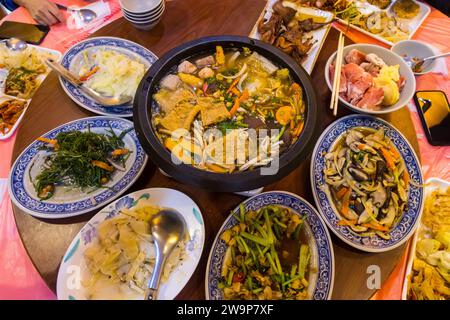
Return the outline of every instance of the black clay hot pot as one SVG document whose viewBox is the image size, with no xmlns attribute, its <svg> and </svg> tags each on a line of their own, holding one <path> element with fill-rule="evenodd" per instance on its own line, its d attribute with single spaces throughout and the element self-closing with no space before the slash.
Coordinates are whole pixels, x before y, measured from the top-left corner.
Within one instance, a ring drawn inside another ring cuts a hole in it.
<svg viewBox="0 0 450 320">
<path fill-rule="evenodd" d="M 211 191 L 232 192 L 250 190 L 265 186 L 284 177 L 298 166 L 300 162 L 304 160 L 309 156 L 311 140 L 316 125 L 317 113 L 317 99 L 311 80 L 307 72 L 290 57 L 274 47 L 257 40 L 240 36 L 214 36 L 203 38 L 183 44 L 171 50 L 151 66 L 142 80 L 135 96 L 133 113 L 134 123 L 140 142 L 153 162 L 170 176 L 184 183 L 202 187 Z M 202 170 L 186 164 L 174 164 L 171 160 L 171 153 L 162 144 L 155 133 L 152 125 L 151 116 L 152 96 L 156 91 L 158 83 L 171 69 L 182 61 L 192 56 L 214 52 L 217 45 L 221 45 L 224 49 L 248 47 L 269 59 L 281 68 L 288 68 L 295 82 L 300 83 L 303 89 L 303 96 L 306 106 L 306 117 L 304 129 L 297 141 L 280 155 L 278 172 L 274 175 L 261 175 L 260 168 L 247 171 L 228 174 L 216 173 Z"/>
</svg>

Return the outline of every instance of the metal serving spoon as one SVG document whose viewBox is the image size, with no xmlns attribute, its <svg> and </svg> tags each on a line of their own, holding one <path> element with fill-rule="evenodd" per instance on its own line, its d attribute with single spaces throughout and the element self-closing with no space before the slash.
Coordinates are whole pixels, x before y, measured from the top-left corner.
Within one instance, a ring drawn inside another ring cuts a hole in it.
<svg viewBox="0 0 450 320">
<path fill-rule="evenodd" d="M 450 52 L 442 54 L 441 54 L 428 57 L 422 59 L 418 58 L 414 59 L 413 57 L 405 56 L 404 59 L 405 61 L 410 67 L 413 71 L 417 69 L 416 68 L 420 67 L 427 61 L 431 61 L 435 59 L 445 57 L 450 56 Z"/>
<path fill-rule="evenodd" d="M 144 300 L 156 300 L 160 281 L 166 259 L 179 242 L 184 238 L 186 231 L 186 222 L 180 213 L 172 209 L 163 209 L 154 216 L 151 221 L 151 230 L 156 249 L 156 260 L 152 276 L 148 284 L 148 288 L 145 293 Z"/>
<path fill-rule="evenodd" d="M 21 51 L 25 50 L 28 46 L 26 42 L 17 38 L 10 38 L 5 41 L 6 46 L 9 50 L 16 51 Z"/>
<path fill-rule="evenodd" d="M 86 86 L 84 86 L 82 81 L 78 77 L 74 75 L 62 65 L 52 59 L 47 59 L 46 64 L 52 69 L 65 79 L 85 93 L 88 96 L 100 104 L 104 106 L 120 106 L 125 104 L 133 100 L 133 97 L 127 95 L 123 95 L 118 97 L 105 96 Z"/>
<path fill-rule="evenodd" d="M 97 14 L 92 10 L 88 9 L 72 9 L 65 6 L 64 5 L 56 4 L 58 8 L 59 8 L 66 11 L 73 11 L 78 13 L 80 18 L 81 19 L 83 23 L 87 24 L 96 19 L 97 18 Z"/>
</svg>

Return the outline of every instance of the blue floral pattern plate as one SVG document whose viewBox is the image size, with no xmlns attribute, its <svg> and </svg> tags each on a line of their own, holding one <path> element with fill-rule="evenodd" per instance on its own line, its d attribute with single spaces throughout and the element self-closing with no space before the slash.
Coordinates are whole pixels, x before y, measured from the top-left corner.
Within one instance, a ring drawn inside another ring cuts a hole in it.
<svg viewBox="0 0 450 320">
<path fill-rule="evenodd" d="M 335 266 L 333 249 L 331 239 L 325 224 L 320 216 L 311 204 L 297 195 L 283 191 L 270 191 L 252 197 L 243 202 L 246 210 L 257 210 L 269 205 L 277 205 L 289 208 L 293 212 L 301 216 L 306 216 L 306 222 L 304 227 L 312 254 L 311 255 L 311 261 L 310 270 L 317 270 L 309 272 L 309 281 L 308 296 L 314 300 L 323 300 L 331 298 L 334 280 L 334 266 Z M 211 249 L 206 270 L 205 283 L 205 294 L 207 299 L 212 300 L 224 300 L 223 291 L 218 287 L 221 280 L 221 273 L 227 246 L 224 241 L 220 239 L 220 235 L 226 230 L 238 224 L 238 221 L 234 218 L 233 214 L 239 212 L 239 205 L 227 218 L 217 234 Z"/>
<path fill-rule="evenodd" d="M 167 281 L 161 283 L 158 293 L 158 300 L 169 300 L 174 299 L 187 283 L 194 272 L 201 258 L 205 239 L 205 230 L 203 218 L 200 209 L 191 198 L 177 190 L 165 188 L 150 188 L 131 193 L 117 200 L 101 210 L 83 227 L 73 240 L 62 259 L 57 280 L 57 293 L 58 299 L 67 300 L 87 300 L 86 292 L 81 282 L 90 276 L 84 260 L 84 250 L 95 241 L 97 236 L 97 228 L 100 223 L 117 215 L 124 209 L 131 209 L 141 206 L 150 205 L 173 208 L 182 214 L 186 222 L 189 240 L 186 246 L 186 253 L 183 260 L 179 263 L 171 273 Z M 123 296 L 123 300 L 137 297 Z"/>
<path fill-rule="evenodd" d="M 12 201 L 22 210 L 34 216 L 45 218 L 64 218 L 79 215 L 102 207 L 124 193 L 136 180 L 142 172 L 147 161 L 147 155 L 141 146 L 131 121 L 119 118 L 98 116 L 80 119 L 62 125 L 41 136 L 46 138 L 54 139 L 58 133 L 77 130 L 83 131 L 90 130 L 97 133 L 105 133 L 112 129 L 118 135 L 124 131 L 132 129 L 123 138 L 125 145 L 131 152 L 125 163 L 125 167 L 123 171 L 116 170 L 111 180 L 105 185 L 109 188 L 98 189 L 88 193 L 76 188 L 57 186 L 53 197 L 47 200 L 42 200 L 38 198 L 32 181 L 39 173 L 49 152 L 40 149 L 45 143 L 36 140 L 29 145 L 16 160 L 10 171 L 8 187 Z"/>
<path fill-rule="evenodd" d="M 404 136 L 394 127 L 384 120 L 368 115 L 350 115 L 337 120 L 327 127 L 318 140 L 312 155 L 310 173 L 312 189 L 316 204 L 322 217 L 330 229 L 342 240 L 351 246 L 363 251 L 372 252 L 382 252 L 391 250 L 399 246 L 409 239 L 414 232 L 418 224 L 423 207 L 423 179 L 421 171 L 420 163 L 413 149 Z M 334 147 L 334 145 L 347 130 L 355 127 L 368 127 L 376 130 L 380 128 L 384 129 L 385 133 L 391 140 L 398 150 L 404 161 L 410 177 L 413 182 L 409 187 L 408 198 L 408 208 L 401 219 L 389 234 L 391 239 L 385 240 L 377 236 L 369 237 L 363 237 L 352 231 L 349 227 L 338 225 L 340 217 L 334 204 L 325 191 L 326 186 L 324 182 L 324 176 L 323 172 L 325 164 L 324 154 Z"/>
<path fill-rule="evenodd" d="M 81 66 L 83 58 L 84 52 L 94 52 L 100 49 L 104 49 L 113 50 L 126 55 L 135 60 L 144 64 L 147 70 L 157 59 L 157 56 L 147 49 L 133 42 L 124 39 L 111 37 L 98 37 L 85 40 L 76 44 L 67 50 L 61 59 L 61 64 L 73 73 L 77 75 Z M 82 107 L 97 114 L 104 115 L 108 115 L 120 117 L 132 117 L 133 114 L 132 103 L 123 106 L 113 107 L 104 107 L 85 95 L 78 89 L 60 76 L 60 82 L 64 90 L 72 100 Z"/>
</svg>

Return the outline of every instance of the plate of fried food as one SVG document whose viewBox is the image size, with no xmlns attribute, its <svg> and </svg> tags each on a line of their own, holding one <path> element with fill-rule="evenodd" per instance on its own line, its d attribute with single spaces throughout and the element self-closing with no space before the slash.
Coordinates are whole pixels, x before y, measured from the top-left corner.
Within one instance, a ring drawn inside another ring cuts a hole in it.
<svg viewBox="0 0 450 320">
<path fill-rule="evenodd" d="M 400 41 L 410 39 L 424 21 L 431 11 L 430 7 L 422 2 L 411 0 L 305 0 L 303 4 L 329 11 L 335 13 L 339 21 L 386 44 L 391 45 Z"/>
<path fill-rule="evenodd" d="M 450 183 L 441 179 L 435 178 L 430 178 L 425 185 L 425 201 L 424 210 L 420 224 L 412 242 L 410 252 L 404 284 L 402 298 L 404 300 L 450 300 Z"/>
<path fill-rule="evenodd" d="M 335 15 L 330 12 L 310 7 L 306 7 L 294 1 L 269 0 L 262 15 L 249 36 L 258 39 L 275 46 L 292 57 L 310 74 L 313 69 L 321 48 L 328 33 Z"/>
<path fill-rule="evenodd" d="M 50 58 L 55 60 L 59 60 L 61 54 L 57 51 L 30 45 L 25 49 L 21 51 L 13 51 L 7 48 L 3 41 L 0 45 L 0 140 L 6 140 L 13 134 L 22 119 L 29 102 L 33 95 L 50 71 L 44 63 L 45 59 Z"/>
</svg>

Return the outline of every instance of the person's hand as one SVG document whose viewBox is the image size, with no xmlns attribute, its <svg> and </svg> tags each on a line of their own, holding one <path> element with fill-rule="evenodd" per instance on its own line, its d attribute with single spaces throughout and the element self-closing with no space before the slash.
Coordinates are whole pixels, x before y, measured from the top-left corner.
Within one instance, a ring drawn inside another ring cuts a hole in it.
<svg viewBox="0 0 450 320">
<path fill-rule="evenodd" d="M 44 25 L 52 25 L 62 21 L 64 21 L 64 16 L 58 8 L 55 3 L 53 3 L 47 0 L 14 0 L 17 4 L 26 8 L 34 19 L 35 19 L 37 23 Z"/>
</svg>

